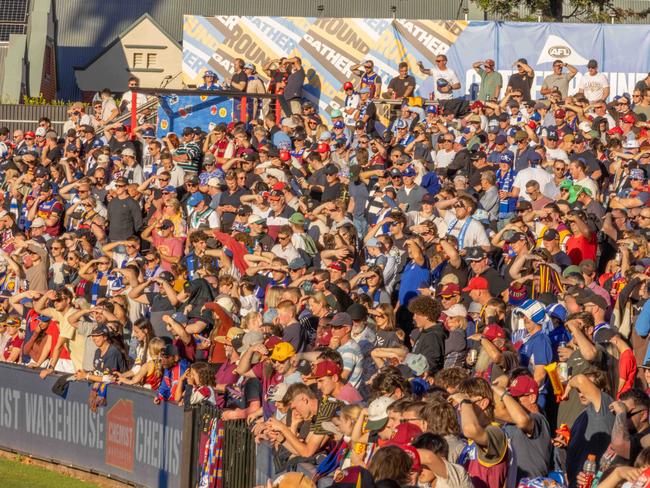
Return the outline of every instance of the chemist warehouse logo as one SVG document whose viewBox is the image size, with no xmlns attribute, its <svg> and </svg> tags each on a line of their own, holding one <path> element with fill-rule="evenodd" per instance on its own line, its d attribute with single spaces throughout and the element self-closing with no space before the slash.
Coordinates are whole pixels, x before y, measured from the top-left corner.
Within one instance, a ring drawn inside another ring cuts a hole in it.
<svg viewBox="0 0 650 488">
<path fill-rule="evenodd" d="M 134 464 L 135 442 L 135 421 L 133 411 L 133 402 L 128 400 L 120 399 L 109 411 L 106 417 L 106 427 L 105 460 L 106 464 L 129 472 L 133 471 Z"/>
<path fill-rule="evenodd" d="M 587 64 L 588 60 L 579 54 L 576 49 L 571 46 L 567 41 L 555 35 L 549 35 L 541 52 L 536 64 L 551 63 L 557 60 L 576 66 L 582 66 Z"/>
</svg>

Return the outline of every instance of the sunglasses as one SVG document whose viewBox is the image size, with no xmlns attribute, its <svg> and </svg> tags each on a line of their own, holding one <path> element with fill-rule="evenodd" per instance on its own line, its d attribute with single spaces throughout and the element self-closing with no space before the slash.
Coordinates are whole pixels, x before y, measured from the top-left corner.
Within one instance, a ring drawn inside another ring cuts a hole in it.
<svg viewBox="0 0 650 488">
<path fill-rule="evenodd" d="M 124 184 L 118 184 L 117 183 L 116 188 L 124 188 L 127 186 Z"/>
</svg>

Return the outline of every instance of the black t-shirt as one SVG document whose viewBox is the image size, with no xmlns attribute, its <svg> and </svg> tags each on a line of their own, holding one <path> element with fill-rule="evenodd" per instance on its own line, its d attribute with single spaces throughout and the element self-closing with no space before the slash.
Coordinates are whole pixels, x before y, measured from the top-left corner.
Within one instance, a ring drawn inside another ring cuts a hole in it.
<svg viewBox="0 0 650 488">
<path fill-rule="evenodd" d="M 149 301 L 150 307 L 151 312 L 158 312 L 169 311 L 174 309 L 174 307 L 167 296 L 162 294 L 158 292 L 146 292 L 145 295 Z"/>
<path fill-rule="evenodd" d="M 332 185 L 325 185 L 324 190 L 321 197 L 321 202 L 326 202 L 333 201 L 337 199 L 341 196 L 343 190 L 343 186 L 341 182 L 337 182 Z"/>
<path fill-rule="evenodd" d="M 241 72 L 233 74 L 232 78 L 231 79 L 231 84 L 234 83 L 239 83 L 244 82 L 245 84 L 243 88 L 239 91 L 246 91 L 246 90 L 248 79 L 247 75 L 242 71 Z"/>
<path fill-rule="evenodd" d="M 46 154 L 46 158 L 50 160 L 53 163 L 58 163 L 62 155 L 61 150 L 58 146 L 54 148 L 49 150 Z"/>
<path fill-rule="evenodd" d="M 107 374 L 115 372 L 124 373 L 127 369 L 127 365 L 123 356 L 114 345 L 110 345 L 104 355 L 102 357 L 100 349 L 96 349 L 93 361 L 93 367 L 95 371 L 100 374 Z"/>
<path fill-rule="evenodd" d="M 517 73 L 513 73 L 509 79 L 508 86 L 512 88 L 512 90 L 517 90 L 521 91 L 524 101 L 530 101 L 531 99 L 530 91 L 534 78 L 525 73 L 521 74 Z"/>
<path fill-rule="evenodd" d="M 396 77 L 391 80 L 389 84 L 388 88 L 393 90 L 396 98 L 400 98 L 404 97 L 408 87 L 413 87 L 415 90 L 416 83 L 415 79 L 412 75 L 408 75 L 404 78 Z M 413 93 L 411 91 L 411 96 Z"/>
</svg>

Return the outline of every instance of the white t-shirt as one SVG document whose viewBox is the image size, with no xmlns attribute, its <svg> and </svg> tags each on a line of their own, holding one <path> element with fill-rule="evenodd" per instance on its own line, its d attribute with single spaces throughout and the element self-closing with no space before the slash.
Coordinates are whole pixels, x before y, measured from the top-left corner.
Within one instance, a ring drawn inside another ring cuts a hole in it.
<svg viewBox="0 0 650 488">
<path fill-rule="evenodd" d="M 483 226 L 479 221 L 469 217 L 470 221 L 465 234 L 461 249 L 469 247 L 484 246 L 490 245 L 488 237 Z M 467 220 L 468 219 L 458 220 L 452 211 L 447 211 L 444 217 L 444 219 L 447 224 L 447 230 L 443 235 L 448 234 L 454 237 L 458 238 Z"/>
<path fill-rule="evenodd" d="M 456 151 L 451 151 L 439 150 L 435 156 L 435 163 L 436 161 L 435 168 L 445 168 L 450 165 L 456 155 Z"/>
<path fill-rule="evenodd" d="M 343 114 L 344 121 L 347 126 L 354 126 L 356 121 L 355 122 L 354 115 L 355 111 L 359 105 L 360 101 L 360 96 L 355 93 L 348 97 L 346 96 Z"/>
<path fill-rule="evenodd" d="M 597 199 L 599 194 L 599 190 L 597 184 L 588 175 L 586 177 L 580 180 L 574 182 L 574 184 L 582 187 L 587 188 L 592 192 L 592 198 Z"/>
<path fill-rule="evenodd" d="M 585 97 L 590 102 L 594 102 L 598 100 L 602 100 L 604 97 L 604 92 L 605 88 L 609 87 L 609 82 L 607 77 L 602 73 L 597 73 L 593 76 L 587 73 L 582 76 L 578 86 L 578 89 L 583 91 Z"/>
<path fill-rule="evenodd" d="M 453 90 L 445 93 L 442 92 L 438 89 L 437 84 L 438 79 L 443 79 L 447 81 L 450 85 L 454 85 L 460 83 L 460 81 L 455 73 L 452 69 L 448 68 L 443 71 L 435 67 L 431 69 L 431 74 L 433 81 L 434 93 L 434 97 L 439 100 L 448 100 L 453 98 Z"/>
<path fill-rule="evenodd" d="M 549 198 L 554 199 L 559 195 L 559 190 L 555 184 L 552 175 L 543 169 L 536 167 L 529 167 L 519 172 L 515 178 L 512 186 L 520 189 L 519 198 L 530 202 L 530 198 L 525 191 L 525 187 L 528 182 L 532 180 L 539 182 L 541 193 Z"/>
</svg>

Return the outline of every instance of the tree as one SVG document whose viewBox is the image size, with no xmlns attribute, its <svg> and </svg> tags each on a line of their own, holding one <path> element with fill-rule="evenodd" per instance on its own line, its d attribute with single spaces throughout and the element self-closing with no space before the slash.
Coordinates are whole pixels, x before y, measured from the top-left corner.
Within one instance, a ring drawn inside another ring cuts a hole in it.
<svg viewBox="0 0 650 488">
<path fill-rule="evenodd" d="M 496 15 L 509 20 L 535 20 L 540 13 L 543 20 L 559 22 L 569 21 L 574 22 L 609 22 L 612 16 L 617 19 L 632 18 L 645 18 L 650 12 L 650 8 L 639 11 L 614 7 L 614 0 L 471 0 L 483 10 L 490 14 Z M 529 13 L 522 16 L 519 11 L 520 7 Z"/>
</svg>

